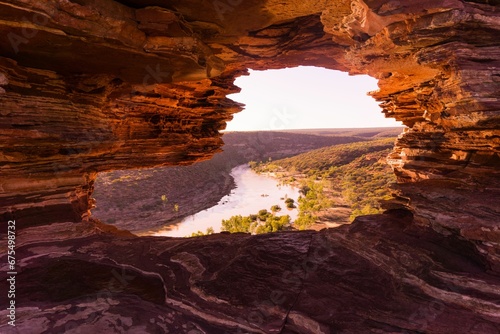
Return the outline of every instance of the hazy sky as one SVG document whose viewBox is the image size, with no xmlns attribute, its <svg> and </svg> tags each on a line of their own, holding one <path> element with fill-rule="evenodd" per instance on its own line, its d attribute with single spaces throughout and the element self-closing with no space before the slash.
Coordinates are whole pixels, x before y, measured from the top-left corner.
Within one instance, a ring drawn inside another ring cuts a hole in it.
<svg viewBox="0 0 500 334">
<path fill-rule="evenodd" d="M 245 110 L 234 115 L 234 119 L 227 124 L 227 131 L 267 130 L 322 128 L 343 128 L 401 126 L 399 122 L 384 117 L 378 104 L 374 99 L 366 95 L 369 91 L 378 90 L 376 79 L 366 76 L 350 76 L 346 73 L 313 67 L 298 67 L 278 70 L 256 71 L 250 70 L 250 75 L 237 78 L 235 84 L 242 88 L 241 93 L 229 95 L 231 99 L 246 104 Z"/>
</svg>

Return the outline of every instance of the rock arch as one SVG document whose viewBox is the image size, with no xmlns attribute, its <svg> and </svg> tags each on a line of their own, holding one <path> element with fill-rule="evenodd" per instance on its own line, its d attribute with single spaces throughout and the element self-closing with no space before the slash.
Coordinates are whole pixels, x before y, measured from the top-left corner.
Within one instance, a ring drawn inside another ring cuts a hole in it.
<svg viewBox="0 0 500 334">
<path fill-rule="evenodd" d="M 209 158 L 222 146 L 219 131 L 241 106 L 225 97 L 239 90 L 233 84 L 234 78 L 245 74 L 247 68 L 268 69 L 302 65 L 322 66 L 355 74 L 368 74 L 378 79 L 380 90 L 371 94 L 382 104 L 385 114 L 403 122 L 411 129 L 400 136 L 389 159 L 400 182 L 401 198 L 408 198 L 415 217 L 404 229 L 430 228 L 421 237 L 437 240 L 484 264 L 485 268 L 498 273 L 500 232 L 498 222 L 500 126 L 499 78 L 500 50 L 498 44 L 500 14 L 497 0 L 401 0 L 277 1 L 273 0 L 159 1 L 154 0 L 50 1 L 13 0 L 0 2 L 0 117 L 1 175 L 0 214 L 3 221 L 14 218 L 21 227 L 49 223 L 87 220 L 92 203 L 91 196 L 96 173 L 109 170 L 190 163 Z M 489 317 L 491 322 L 484 324 L 471 321 L 469 329 L 493 328 L 498 322 L 498 305 L 491 301 L 491 291 L 475 280 L 473 286 L 483 298 L 478 309 L 454 299 L 467 285 L 441 294 L 415 283 L 442 303 L 457 303 L 475 317 Z M 326 331 L 319 322 L 304 322 L 299 313 L 293 313 L 290 322 Z M 440 309 L 430 315 L 453 317 Z M 365 259 L 371 255 L 358 249 Z M 354 228 L 348 232 L 355 236 L 358 231 Z"/>
<path fill-rule="evenodd" d="M 378 79 L 380 89 L 371 95 L 382 103 L 384 113 L 401 121 L 411 129 L 400 137 L 389 160 L 413 206 L 424 220 L 444 214 L 449 217 L 440 221 L 449 228 L 469 229 L 472 225 L 496 227 L 496 204 L 472 200 L 481 194 L 490 199 L 498 185 L 499 145 L 498 96 L 498 8 L 493 1 L 370 1 L 354 0 L 281 3 L 277 1 L 218 1 L 202 5 L 195 1 L 158 7 L 156 2 L 107 1 L 97 3 L 61 2 L 40 3 L 27 1 L 2 3 L 1 76 L 3 176 L 3 213 L 14 212 L 25 219 L 42 209 L 58 212 L 63 219 L 85 217 L 91 204 L 92 181 L 97 171 L 186 163 L 208 158 L 222 144 L 218 132 L 241 106 L 224 96 L 239 89 L 231 84 L 236 76 L 244 74 L 247 68 L 266 69 L 302 65 L 321 66 L 357 74 L 368 74 Z M 446 196 L 448 189 L 458 196 L 454 201 L 470 201 L 468 208 L 482 218 L 462 223 L 452 202 L 435 205 L 438 195 L 426 196 L 425 188 Z M 465 191 L 475 192 L 471 199 Z"/>
</svg>

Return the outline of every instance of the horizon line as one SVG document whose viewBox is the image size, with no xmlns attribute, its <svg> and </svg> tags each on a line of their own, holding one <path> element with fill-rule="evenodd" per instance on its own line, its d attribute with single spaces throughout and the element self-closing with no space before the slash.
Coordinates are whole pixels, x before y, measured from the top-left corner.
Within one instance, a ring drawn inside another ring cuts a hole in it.
<svg viewBox="0 0 500 334">
<path fill-rule="evenodd" d="M 401 128 L 402 129 L 409 127 L 402 125 L 400 126 L 387 126 L 365 127 L 355 127 L 333 128 L 300 128 L 278 129 L 261 129 L 239 130 L 220 130 L 218 131 L 224 133 L 241 132 L 272 132 L 295 131 L 309 131 L 314 130 L 318 131 L 335 130 L 348 130 L 371 129 L 397 129 Z"/>
</svg>

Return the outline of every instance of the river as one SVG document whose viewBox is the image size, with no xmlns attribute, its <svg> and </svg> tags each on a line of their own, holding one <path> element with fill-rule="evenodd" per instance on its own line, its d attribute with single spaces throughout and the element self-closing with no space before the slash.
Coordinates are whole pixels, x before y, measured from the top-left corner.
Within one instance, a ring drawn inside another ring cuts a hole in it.
<svg viewBox="0 0 500 334">
<path fill-rule="evenodd" d="M 232 169 L 231 174 L 235 181 L 236 187 L 229 195 L 223 197 L 218 204 L 212 207 L 185 218 L 180 223 L 166 226 L 160 230 L 153 233 L 148 233 L 149 235 L 160 236 L 182 237 L 189 236 L 193 233 L 200 231 L 205 232 L 207 228 L 212 227 L 215 232 L 220 232 L 221 225 L 221 221 L 235 215 L 247 216 L 251 214 L 256 214 L 259 210 L 264 209 L 270 210 L 271 206 L 278 205 L 283 209 L 276 215 L 290 215 L 292 222 L 297 217 L 298 209 L 287 209 L 284 200 L 286 198 L 291 198 L 297 201 L 299 195 L 298 188 L 285 185 L 280 185 L 276 179 L 269 175 L 258 174 L 253 171 L 246 165 L 242 165 Z"/>
</svg>

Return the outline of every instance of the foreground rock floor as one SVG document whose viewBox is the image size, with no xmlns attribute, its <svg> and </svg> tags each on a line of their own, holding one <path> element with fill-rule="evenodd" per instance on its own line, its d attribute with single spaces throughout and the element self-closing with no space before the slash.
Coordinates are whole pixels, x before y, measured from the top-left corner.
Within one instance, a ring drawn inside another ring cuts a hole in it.
<svg viewBox="0 0 500 334">
<path fill-rule="evenodd" d="M 411 215 L 400 210 L 389 214 L 360 217 L 354 224 L 320 231 L 288 232 L 254 236 L 243 234 L 220 234 L 195 238 L 137 237 L 96 222 L 79 224 L 61 223 L 24 229 L 18 232 L 17 256 L 18 266 L 16 299 L 17 317 L 15 329 L 7 324 L 6 299 L 1 299 L 0 332 L 5 333 L 356 333 L 500 333 L 500 276 L 471 244 L 451 235 L 444 236 L 427 227 L 415 224 Z M 6 268 L 1 267 L 2 295 L 7 291 Z M 0 263 L 6 264 L 6 254 L 1 254 Z"/>
</svg>

